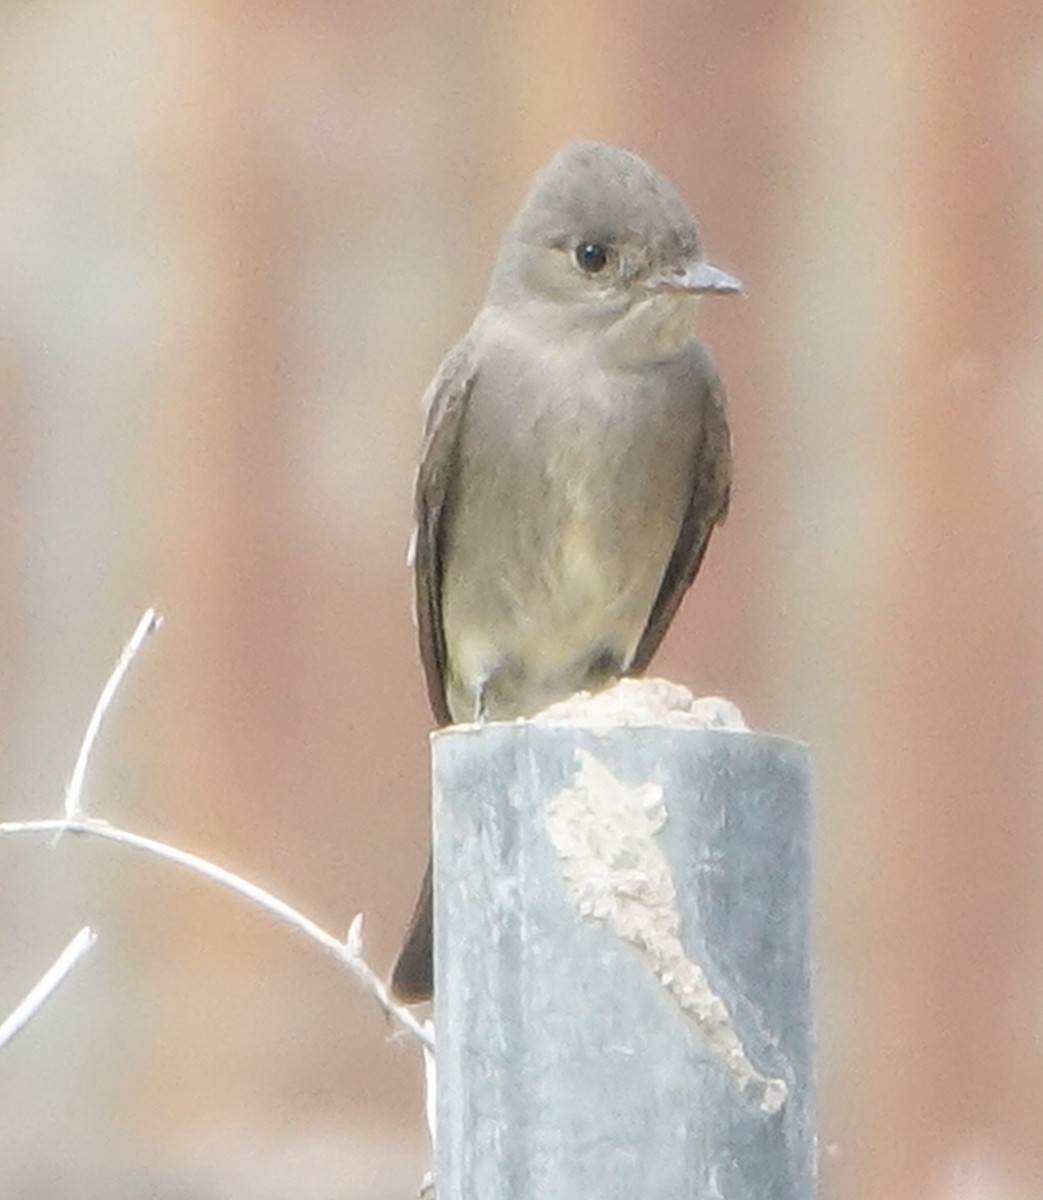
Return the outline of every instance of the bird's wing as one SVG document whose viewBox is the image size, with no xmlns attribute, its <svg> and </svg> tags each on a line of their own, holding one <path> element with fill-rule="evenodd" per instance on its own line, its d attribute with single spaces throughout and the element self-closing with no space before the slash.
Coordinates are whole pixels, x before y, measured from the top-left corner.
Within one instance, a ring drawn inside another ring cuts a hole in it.
<svg viewBox="0 0 1043 1200">
<path fill-rule="evenodd" d="M 425 395 L 425 423 L 422 453 L 415 486 L 415 527 L 413 549 L 416 613 L 420 651 L 432 710 L 439 726 L 453 722 L 447 699 L 447 658 L 441 608 L 443 559 L 446 518 L 453 499 L 451 491 L 462 417 L 476 374 L 474 359 L 469 342 L 465 339 L 449 353 Z"/>
<path fill-rule="evenodd" d="M 432 711 L 439 726 L 452 723 L 446 692 L 447 659 L 441 607 L 444 542 L 447 514 L 452 503 L 451 484 L 453 478 L 462 416 L 476 375 L 471 347 L 466 339 L 448 354 L 424 397 L 425 419 L 421 456 L 415 486 L 415 526 L 410 553 L 415 583 L 415 606 L 420 650 Z M 432 864 L 430 858 L 403 944 L 390 977 L 394 995 L 408 1003 L 423 1001 L 432 995 Z"/>
<path fill-rule="evenodd" d="M 725 408 L 724 388 L 707 359 L 708 374 L 703 374 L 698 383 L 704 390 L 702 434 L 693 457 L 690 496 L 675 548 L 668 563 L 647 623 L 626 673 L 636 675 L 644 671 L 658 648 L 700 566 L 713 529 L 726 516 L 731 480 L 731 443 Z"/>
</svg>

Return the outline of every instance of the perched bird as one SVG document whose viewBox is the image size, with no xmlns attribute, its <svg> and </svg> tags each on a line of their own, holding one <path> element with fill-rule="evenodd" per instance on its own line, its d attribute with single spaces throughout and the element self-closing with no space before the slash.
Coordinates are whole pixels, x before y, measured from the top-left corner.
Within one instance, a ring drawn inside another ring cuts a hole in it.
<svg viewBox="0 0 1043 1200">
<path fill-rule="evenodd" d="M 500 247 L 484 304 L 465 338 L 451 350 L 428 390 L 422 456 L 416 485 L 413 563 L 420 648 L 432 710 L 438 723 L 525 717 L 582 689 L 593 689 L 646 669 L 699 567 L 712 531 L 728 509 L 731 458 L 723 389 L 710 357 L 691 330 L 700 294 L 741 292 L 741 283 L 707 262 L 695 221 L 672 185 L 629 151 L 582 141 L 564 148 L 539 175 Z M 391 978 L 395 994 L 412 1003 L 432 994 L 432 886 L 430 862 L 409 929 Z"/>
</svg>

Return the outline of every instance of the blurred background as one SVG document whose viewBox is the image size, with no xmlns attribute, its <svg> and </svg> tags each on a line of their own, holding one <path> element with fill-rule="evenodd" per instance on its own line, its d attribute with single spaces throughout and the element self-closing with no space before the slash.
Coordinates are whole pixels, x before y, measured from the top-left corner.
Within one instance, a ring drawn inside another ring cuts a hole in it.
<svg viewBox="0 0 1043 1200">
<path fill-rule="evenodd" d="M 737 701 L 753 724 L 809 740 L 817 765 L 817 991 L 823 1196 L 840 1200 L 1036 1200 L 1043 1195 L 1043 304 L 1043 10 L 1023 0 L 914 4 L 555 0 L 513 4 L 227 0 L 58 0 L 0 8 L 0 817 L 56 816 L 85 721 L 118 650 L 148 603 L 168 618 L 124 687 L 87 785 L 94 813 L 209 855 L 258 879 L 335 931 L 364 911 L 373 965 L 388 968 L 427 854 L 427 716 L 404 565 L 422 390 L 478 306 L 499 237 L 538 167 L 566 140 L 586 135 L 631 146 L 670 177 L 696 210 L 713 260 L 748 282 L 748 300 L 704 304 L 701 327 L 729 387 L 738 476 L 731 513 L 657 662 L 657 672 Z M 90 959 L 0 1059 L 0 1196 L 23 1198 L 409 1197 L 426 1162 L 417 1051 L 392 1035 L 372 1001 L 307 943 L 202 882 L 105 844 L 11 838 L 0 842 L 0 1013 L 6 1013 L 85 920 L 101 935 Z"/>
</svg>

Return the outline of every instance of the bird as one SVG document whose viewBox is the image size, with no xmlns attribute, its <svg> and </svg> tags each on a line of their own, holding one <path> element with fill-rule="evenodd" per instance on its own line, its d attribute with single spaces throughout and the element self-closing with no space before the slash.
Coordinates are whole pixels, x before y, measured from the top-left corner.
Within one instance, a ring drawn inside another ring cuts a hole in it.
<svg viewBox="0 0 1043 1200">
<path fill-rule="evenodd" d="M 732 458 L 724 389 L 707 349 L 694 337 L 693 322 L 701 296 L 743 292 L 740 281 L 707 261 L 696 221 L 672 184 L 634 153 L 602 142 L 568 144 L 538 175 L 500 245 L 483 305 L 465 336 L 448 354 L 427 390 L 411 549 L 419 651 L 436 724 L 525 718 L 581 690 L 593 691 L 646 670 L 700 567 L 712 532 L 728 512 Z M 392 992 L 408 1004 L 433 996 L 431 859 L 391 979 Z"/>
</svg>

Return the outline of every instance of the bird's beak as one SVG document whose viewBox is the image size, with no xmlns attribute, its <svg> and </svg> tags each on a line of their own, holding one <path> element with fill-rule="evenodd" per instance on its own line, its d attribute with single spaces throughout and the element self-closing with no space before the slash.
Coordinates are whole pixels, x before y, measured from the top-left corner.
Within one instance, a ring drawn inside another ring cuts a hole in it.
<svg viewBox="0 0 1043 1200">
<path fill-rule="evenodd" d="M 712 293 L 723 294 L 745 293 L 745 288 L 741 281 L 707 262 L 698 262 L 692 264 L 685 270 L 660 276 L 650 281 L 649 286 L 652 290 L 694 294 Z"/>
</svg>

